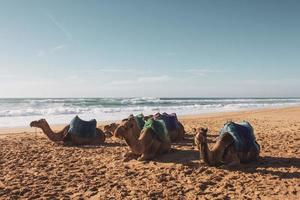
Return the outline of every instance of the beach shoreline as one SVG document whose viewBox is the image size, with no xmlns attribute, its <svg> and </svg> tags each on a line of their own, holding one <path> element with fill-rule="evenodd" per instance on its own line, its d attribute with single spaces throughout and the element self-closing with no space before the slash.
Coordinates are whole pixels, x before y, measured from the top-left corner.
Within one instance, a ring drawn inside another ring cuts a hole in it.
<svg viewBox="0 0 300 200">
<path fill-rule="evenodd" d="M 131 114 L 138 114 L 143 113 L 147 115 L 159 112 L 176 113 L 179 117 L 193 115 L 205 115 L 211 113 L 220 113 L 245 111 L 252 110 L 270 108 L 281 108 L 293 106 L 300 106 L 300 98 L 160 98 L 141 97 L 137 98 L 63 98 L 43 98 L 37 99 L 33 98 L 5 99 L 0 99 L 0 127 L 5 128 L 19 128 L 26 127 L 32 121 L 42 118 L 46 118 L 49 124 L 58 125 L 69 123 L 76 114 L 82 119 L 85 120 L 95 119 L 99 122 L 104 123 L 108 121 L 117 121 L 127 117 Z"/>
<path fill-rule="evenodd" d="M 300 106 L 286 106 L 288 107 L 279 108 L 281 107 L 275 108 L 265 108 L 251 109 L 236 111 L 211 112 L 209 113 L 198 114 L 182 115 L 178 116 L 179 120 L 194 120 L 206 118 L 219 117 L 224 117 L 233 116 L 241 114 L 249 114 L 253 113 L 281 111 L 300 108 Z M 29 122 L 27 127 L 23 126 L 13 127 L 0 127 L 0 135 L 14 134 L 31 133 L 39 132 L 39 130 L 35 130 L 35 128 L 29 127 Z M 97 127 L 102 127 L 105 125 L 112 123 L 119 123 L 122 119 L 118 120 L 97 121 Z M 54 130 L 58 130 L 64 128 L 67 124 L 68 123 L 64 123 L 60 124 L 50 124 L 50 125 Z M 41 119 L 39 118 L 37 117 L 37 119 Z"/>
<path fill-rule="evenodd" d="M 52 143 L 38 129 L 36 134 L 33 128 L 3 130 L 0 138 L 0 199 L 35 199 L 39 198 L 78 199 L 195 199 L 292 199 L 300 199 L 300 107 L 291 107 L 287 108 L 265 109 L 225 113 L 211 113 L 207 115 L 187 116 L 178 116 L 187 131 L 186 140 L 172 144 L 172 152 L 162 155 L 149 162 L 140 162 L 135 159 L 125 162 L 123 155 L 129 150 L 125 142 L 113 137 L 107 138 L 105 144 L 97 147 L 66 147 Z M 209 146 L 211 147 L 217 139 L 220 128 L 229 120 L 237 121 L 248 120 L 253 126 L 257 140 L 261 147 L 261 152 L 259 160 L 253 163 L 241 165 L 239 169 L 229 169 L 225 167 L 210 167 L 199 160 L 199 154 L 193 143 L 193 128 L 204 127 L 209 128 Z M 52 129 L 59 130 L 64 125 L 54 125 Z M 100 128 L 105 124 L 98 124 Z"/>
</svg>

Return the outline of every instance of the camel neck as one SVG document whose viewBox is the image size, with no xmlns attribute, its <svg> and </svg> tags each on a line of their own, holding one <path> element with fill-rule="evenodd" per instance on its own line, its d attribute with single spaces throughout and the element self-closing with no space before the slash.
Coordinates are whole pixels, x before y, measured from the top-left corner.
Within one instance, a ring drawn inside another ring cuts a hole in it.
<svg viewBox="0 0 300 200">
<path fill-rule="evenodd" d="M 41 128 L 45 134 L 46 134 L 49 139 L 53 141 L 57 141 L 59 139 L 55 136 L 59 136 L 58 135 L 57 133 L 56 135 L 50 127 L 48 123 L 47 122 L 42 126 L 41 127 Z"/>
<path fill-rule="evenodd" d="M 45 133 L 55 133 L 53 131 L 50 127 L 48 123 L 46 123 L 48 122 L 44 123 L 43 127 L 42 125 L 41 128 Z"/>
<path fill-rule="evenodd" d="M 132 132 L 133 130 L 133 134 L 136 139 L 138 139 L 140 135 L 141 130 L 137 124 L 136 125 L 133 129 Z"/>
<path fill-rule="evenodd" d="M 131 147 L 131 142 L 129 138 L 125 137 L 125 141 L 127 144 L 127 145 Z"/>
<path fill-rule="evenodd" d="M 138 140 L 138 138 L 137 138 L 132 135 L 131 137 L 126 137 L 124 138 L 127 144 L 131 150 L 132 152 L 136 153 L 140 153 L 141 149 L 141 146 Z"/>
<path fill-rule="evenodd" d="M 209 152 L 208 153 L 209 149 L 207 143 L 208 142 L 201 142 L 200 145 L 201 156 L 202 156 L 205 163 L 209 163 L 209 157 L 208 159 L 209 155 L 208 156 Z"/>
</svg>

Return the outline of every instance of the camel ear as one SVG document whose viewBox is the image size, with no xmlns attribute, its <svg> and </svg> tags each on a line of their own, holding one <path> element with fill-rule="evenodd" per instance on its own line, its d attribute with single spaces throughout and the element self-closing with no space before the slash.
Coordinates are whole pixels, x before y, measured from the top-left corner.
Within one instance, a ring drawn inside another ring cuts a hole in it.
<svg viewBox="0 0 300 200">
<path fill-rule="evenodd" d="M 197 129 L 195 128 L 193 128 L 193 132 L 196 133 L 197 131 Z"/>
</svg>

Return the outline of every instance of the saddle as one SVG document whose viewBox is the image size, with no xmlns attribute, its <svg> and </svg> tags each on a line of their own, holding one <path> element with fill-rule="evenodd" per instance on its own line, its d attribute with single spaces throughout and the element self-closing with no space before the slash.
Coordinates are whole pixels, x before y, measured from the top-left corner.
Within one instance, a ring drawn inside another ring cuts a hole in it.
<svg viewBox="0 0 300 200">
<path fill-rule="evenodd" d="M 163 120 L 157 120 L 150 118 L 145 122 L 144 129 L 147 128 L 151 128 L 153 131 L 155 135 L 153 136 L 157 137 L 157 139 L 163 142 L 167 142 L 171 140 L 170 139 L 168 131 L 165 124 Z"/>
<path fill-rule="evenodd" d="M 225 134 L 229 134 L 233 137 L 234 141 L 234 144 L 237 150 L 238 151 L 242 152 L 246 152 L 250 150 L 250 149 L 254 147 L 255 148 L 260 149 L 259 145 L 257 144 L 253 129 L 249 122 L 245 121 L 244 121 L 239 123 L 230 122 L 226 123 L 222 129 L 221 129 L 219 138 L 220 137 L 221 139 Z"/>
<path fill-rule="evenodd" d="M 163 114 L 158 113 L 154 115 L 154 119 L 161 120 L 163 120 L 165 124 L 168 131 L 173 131 L 179 128 L 179 127 L 178 123 L 179 125 L 178 119 L 176 113 L 174 113 L 168 114 L 164 112 Z"/>
<path fill-rule="evenodd" d="M 89 121 L 85 121 L 81 119 L 77 116 L 75 116 L 70 123 L 70 127 L 68 131 L 69 134 L 72 135 L 80 137 L 88 138 L 95 137 L 96 135 L 96 127 L 97 123 L 95 119 Z"/>
</svg>

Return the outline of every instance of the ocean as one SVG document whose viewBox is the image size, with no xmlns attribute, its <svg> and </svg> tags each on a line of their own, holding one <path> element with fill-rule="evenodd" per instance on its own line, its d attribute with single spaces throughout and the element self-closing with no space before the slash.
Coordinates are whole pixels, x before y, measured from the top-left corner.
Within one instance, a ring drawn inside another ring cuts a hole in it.
<svg viewBox="0 0 300 200">
<path fill-rule="evenodd" d="M 33 120 L 44 118 L 51 124 L 61 124 L 68 123 L 76 115 L 86 120 L 94 118 L 98 121 L 106 121 L 119 120 L 125 118 L 131 114 L 137 114 L 141 113 L 148 114 L 153 114 L 157 112 L 168 112 L 166 113 L 176 112 L 179 116 L 184 115 L 191 115 L 218 112 L 225 112 L 264 108 L 276 108 L 281 107 L 296 106 L 300 105 L 300 98 L 149 98 L 144 97 L 140 98 L 18 98 L 0 99 L 0 127 L 26 127 Z"/>
</svg>

